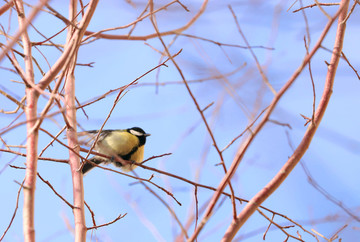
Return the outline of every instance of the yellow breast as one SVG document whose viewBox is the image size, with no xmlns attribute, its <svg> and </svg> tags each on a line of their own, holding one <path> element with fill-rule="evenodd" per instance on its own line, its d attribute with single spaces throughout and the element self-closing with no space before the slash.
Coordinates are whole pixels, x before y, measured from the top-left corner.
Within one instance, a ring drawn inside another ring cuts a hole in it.
<svg viewBox="0 0 360 242">
<path fill-rule="evenodd" d="M 144 157 L 144 146 L 140 146 L 137 151 L 133 154 L 131 155 L 130 159 L 131 161 L 135 161 L 137 163 L 141 163 L 143 161 Z M 136 168 L 137 166 L 132 164 L 131 165 L 123 166 L 121 168 L 123 171 L 128 172 Z"/>
<path fill-rule="evenodd" d="M 139 147 L 139 139 L 135 136 L 127 132 L 118 132 L 113 132 L 107 137 L 97 144 L 95 148 L 99 152 L 111 156 L 125 156 L 129 154 L 134 148 L 138 147 L 137 151 L 132 154 L 128 160 L 133 161 L 139 163 L 143 161 L 144 153 L 144 146 Z M 137 167 L 134 165 L 127 165 L 121 167 L 125 172 L 131 171 Z"/>
<path fill-rule="evenodd" d="M 131 150 L 139 144 L 139 141 L 137 137 L 127 132 L 112 132 L 109 136 L 102 140 L 98 146 L 98 152 L 102 153 L 102 152 L 106 154 L 110 152 L 114 154 L 111 155 L 125 155 L 131 152 Z"/>
</svg>

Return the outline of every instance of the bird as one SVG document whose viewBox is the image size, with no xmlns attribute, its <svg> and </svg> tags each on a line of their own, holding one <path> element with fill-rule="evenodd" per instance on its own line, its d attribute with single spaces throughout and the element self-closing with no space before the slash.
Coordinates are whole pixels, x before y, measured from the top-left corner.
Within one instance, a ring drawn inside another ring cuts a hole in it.
<svg viewBox="0 0 360 242">
<path fill-rule="evenodd" d="M 85 176 L 95 165 L 91 164 L 91 162 L 97 164 L 106 164 L 111 163 L 117 167 L 120 167 L 123 171 L 127 172 L 131 171 L 137 167 L 134 163 L 142 163 L 144 156 L 144 146 L 146 142 L 146 138 L 151 135 L 147 133 L 141 128 L 135 127 L 125 129 L 116 129 L 102 130 L 94 147 L 95 151 L 112 158 L 107 158 L 97 155 L 89 159 L 90 162 L 86 162 L 82 167 L 82 172 Z M 98 130 L 92 130 L 88 131 L 77 132 L 79 145 L 91 147 L 99 132 Z M 126 162 L 121 162 L 115 157 L 119 157 Z"/>
</svg>

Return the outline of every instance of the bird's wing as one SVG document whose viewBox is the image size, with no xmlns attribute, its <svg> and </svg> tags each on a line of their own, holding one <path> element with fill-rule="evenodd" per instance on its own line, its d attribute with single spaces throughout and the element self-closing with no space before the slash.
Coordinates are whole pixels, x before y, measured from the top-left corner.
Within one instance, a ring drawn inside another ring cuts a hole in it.
<svg viewBox="0 0 360 242">
<path fill-rule="evenodd" d="M 89 131 L 85 131 L 79 132 L 77 133 L 78 137 L 78 140 L 79 144 L 84 146 L 91 147 L 96 138 L 99 131 L 97 130 L 91 130 Z M 100 142 L 114 130 L 102 130 L 102 131 L 100 134 L 97 142 L 99 143 Z"/>
</svg>

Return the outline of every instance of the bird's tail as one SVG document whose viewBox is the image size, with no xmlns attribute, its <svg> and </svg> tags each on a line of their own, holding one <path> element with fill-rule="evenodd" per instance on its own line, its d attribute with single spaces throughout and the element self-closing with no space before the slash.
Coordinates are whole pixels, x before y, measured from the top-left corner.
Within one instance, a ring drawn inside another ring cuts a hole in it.
<svg viewBox="0 0 360 242">
<path fill-rule="evenodd" d="M 82 170 L 82 172 L 84 175 L 88 173 L 91 169 L 95 167 L 96 166 L 91 163 L 100 164 L 104 162 L 104 160 L 103 159 L 96 157 L 94 157 L 88 160 L 91 162 L 87 162 L 83 165 Z"/>
</svg>

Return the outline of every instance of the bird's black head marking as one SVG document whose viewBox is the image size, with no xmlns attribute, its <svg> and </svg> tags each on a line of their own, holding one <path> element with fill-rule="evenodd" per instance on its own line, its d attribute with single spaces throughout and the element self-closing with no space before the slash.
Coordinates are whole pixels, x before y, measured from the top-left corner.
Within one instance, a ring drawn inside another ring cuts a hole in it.
<svg viewBox="0 0 360 242">
<path fill-rule="evenodd" d="M 134 128 L 127 129 L 127 133 L 128 132 L 138 137 L 140 142 L 140 146 L 145 144 L 146 142 L 146 137 L 151 135 L 149 134 L 148 134 L 142 129 L 138 127 L 132 127 Z"/>
</svg>

